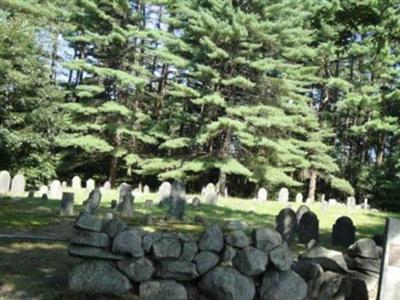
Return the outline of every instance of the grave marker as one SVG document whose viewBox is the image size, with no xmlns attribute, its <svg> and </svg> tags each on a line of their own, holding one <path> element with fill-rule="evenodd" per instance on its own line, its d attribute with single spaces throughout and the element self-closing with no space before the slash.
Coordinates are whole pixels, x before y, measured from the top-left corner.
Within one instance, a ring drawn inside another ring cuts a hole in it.
<svg viewBox="0 0 400 300">
<path fill-rule="evenodd" d="M 267 201 L 268 192 L 267 191 L 265 188 L 260 188 L 258 191 L 257 196 L 257 200 L 258 202 L 262 202 Z"/>
<path fill-rule="evenodd" d="M 25 179 L 23 175 L 21 174 L 17 174 L 12 178 L 11 185 L 11 193 L 17 194 L 24 193 L 25 191 Z"/>
<path fill-rule="evenodd" d="M 90 193 L 91 191 L 95 189 L 95 181 L 92 179 L 88 179 L 86 182 L 86 192 Z"/>
<path fill-rule="evenodd" d="M 74 213 L 74 193 L 64 192 L 63 191 L 62 196 L 60 210 L 60 216 L 72 216 Z"/>
<path fill-rule="evenodd" d="M 79 189 L 83 188 L 81 186 L 81 180 L 79 176 L 74 176 L 72 179 L 72 188 L 75 189 Z"/>
<path fill-rule="evenodd" d="M 0 172 L 0 193 L 8 193 L 10 189 L 11 177 L 9 172 L 4 170 Z"/>
<path fill-rule="evenodd" d="M 278 202 L 283 203 L 287 203 L 289 200 L 289 192 L 287 188 L 281 188 L 279 192 L 278 201 Z"/>
<path fill-rule="evenodd" d="M 171 200 L 169 204 L 168 216 L 178 219 L 183 219 L 185 213 L 186 201 L 185 186 L 182 182 L 176 181 L 174 181 L 172 186 L 171 193 Z"/>
<path fill-rule="evenodd" d="M 297 193 L 295 202 L 299 204 L 302 203 L 303 203 L 303 195 L 301 193 Z"/>
<path fill-rule="evenodd" d="M 49 196 L 50 199 L 61 199 L 62 197 L 62 192 L 61 183 L 59 180 L 55 180 L 51 182 L 48 196 Z"/>
</svg>

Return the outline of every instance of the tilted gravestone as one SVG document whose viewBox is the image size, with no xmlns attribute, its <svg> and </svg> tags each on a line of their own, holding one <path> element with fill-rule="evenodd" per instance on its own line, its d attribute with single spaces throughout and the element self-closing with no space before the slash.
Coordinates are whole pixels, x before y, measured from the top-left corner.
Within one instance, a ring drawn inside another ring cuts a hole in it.
<svg viewBox="0 0 400 300">
<path fill-rule="evenodd" d="M 49 195 L 48 193 L 48 195 L 50 199 L 61 199 L 62 197 L 62 192 L 61 183 L 59 180 L 55 180 L 50 183 Z"/>
<path fill-rule="evenodd" d="M 74 193 L 64 192 L 63 191 L 62 196 L 60 210 L 60 216 L 72 216 L 74 213 Z"/>
<path fill-rule="evenodd" d="M 150 189 L 148 185 L 145 185 L 143 188 L 143 193 L 145 194 L 149 194 L 150 193 Z"/>
<path fill-rule="evenodd" d="M 386 222 L 385 239 L 384 252 L 383 259 L 380 272 L 381 276 L 380 277 L 378 295 L 378 300 L 395 299 L 399 299 L 400 291 L 400 219 L 388 218 Z"/>
<path fill-rule="evenodd" d="M 333 226 L 332 231 L 331 243 L 335 246 L 339 246 L 348 247 L 355 242 L 355 237 L 356 229 L 354 225 L 352 220 L 348 217 L 345 216 L 338 218 Z"/>
<path fill-rule="evenodd" d="M 86 192 L 90 192 L 89 193 L 93 190 L 95 189 L 95 181 L 92 179 L 88 179 L 86 182 Z"/>
<path fill-rule="evenodd" d="M 163 182 L 160 186 L 158 191 L 159 199 L 159 204 L 162 205 L 167 204 L 171 197 L 171 184 L 168 182 Z"/>
<path fill-rule="evenodd" d="M 268 194 L 266 189 L 264 188 L 260 188 L 258 191 L 257 196 L 257 200 L 258 202 L 262 202 L 267 201 L 267 196 Z"/>
<path fill-rule="evenodd" d="M 319 222 L 318 218 L 316 214 L 310 211 L 308 211 L 303 214 L 300 220 L 298 229 L 299 237 L 299 243 L 306 244 L 310 241 L 313 240 L 318 241 L 319 239 Z"/>
<path fill-rule="evenodd" d="M 11 188 L 10 192 L 16 194 L 24 193 L 25 191 L 25 179 L 23 175 L 21 174 L 16 174 L 12 179 L 11 184 Z"/>
<path fill-rule="evenodd" d="M 79 176 L 74 176 L 72 179 L 72 188 L 75 189 L 80 189 L 82 188 L 81 184 L 81 180 Z"/>
<path fill-rule="evenodd" d="M 181 219 L 183 219 L 185 213 L 186 201 L 185 186 L 182 182 L 178 181 L 174 181 L 172 186 L 171 193 L 171 200 L 169 204 L 168 216 L 172 218 Z"/>
<path fill-rule="evenodd" d="M 289 192 L 287 188 L 281 188 L 279 192 L 278 201 L 278 202 L 283 203 L 287 203 L 289 200 Z"/>
<path fill-rule="evenodd" d="M 99 206 L 100 206 L 102 195 L 99 189 L 97 188 L 90 192 L 88 199 L 86 200 L 85 211 L 91 214 L 95 214 Z"/>
<path fill-rule="evenodd" d="M 276 225 L 276 229 L 281 235 L 283 240 L 287 242 L 289 245 L 294 239 L 295 233 L 297 228 L 297 224 L 296 213 L 290 208 L 285 208 L 281 210 L 277 216 L 275 221 Z"/>
<path fill-rule="evenodd" d="M 117 210 L 121 212 L 121 216 L 126 217 L 132 217 L 134 209 L 134 197 L 132 194 L 132 186 L 127 184 L 123 184 L 120 188 L 120 193 L 119 202 L 117 206 Z"/>
<path fill-rule="evenodd" d="M 295 203 L 303 203 L 303 195 L 301 193 L 297 193 L 295 201 L 297 202 Z"/>
<path fill-rule="evenodd" d="M 10 173 L 7 171 L 4 170 L 0 172 L 0 193 L 7 193 L 10 191 L 11 177 Z"/>
</svg>

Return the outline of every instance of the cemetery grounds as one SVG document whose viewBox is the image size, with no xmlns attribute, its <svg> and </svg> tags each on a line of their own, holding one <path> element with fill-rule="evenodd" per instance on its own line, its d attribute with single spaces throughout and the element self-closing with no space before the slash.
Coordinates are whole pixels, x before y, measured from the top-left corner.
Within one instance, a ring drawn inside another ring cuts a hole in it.
<svg viewBox="0 0 400 300">
<path fill-rule="evenodd" d="M 106 296 L 74 294 L 68 290 L 68 271 L 80 260 L 70 257 L 67 253 L 67 243 L 58 240 L 68 240 L 72 234 L 72 223 L 76 217 L 59 217 L 60 200 L 43 200 L 37 195 L 33 198 L 29 199 L 26 194 L 12 196 L 8 195 L 0 195 L 0 299 L 119 299 L 112 296 Z M 217 205 L 202 204 L 198 207 L 187 206 L 186 213 L 184 221 L 164 221 L 166 211 L 156 206 L 159 196 L 155 193 L 138 196 L 135 200 L 135 210 L 133 218 L 124 220 L 132 226 L 141 226 L 147 230 L 167 230 L 188 233 L 200 233 L 204 227 L 214 223 L 222 224 L 231 220 L 237 220 L 244 221 L 249 225 L 249 229 L 257 227 L 274 227 L 275 217 L 286 205 L 275 201 L 258 202 L 254 199 L 220 198 Z M 371 237 L 375 234 L 383 234 L 386 217 L 400 217 L 400 214 L 341 206 L 331 207 L 326 210 L 322 210 L 320 202 L 309 205 L 312 211 L 317 214 L 320 224 L 320 244 L 332 249 L 336 249 L 330 243 L 331 229 L 337 218 L 348 215 L 353 221 L 357 229 L 356 238 Z M 102 215 L 111 211 L 111 200 L 118 198 L 116 190 L 104 191 L 101 206 L 97 214 Z M 64 191 L 75 192 L 75 215 L 83 210 L 82 202 L 89 196 L 84 189 L 76 190 L 69 188 Z M 25 236 L 50 238 L 55 241 L 39 241 L 25 240 Z M 155 222 L 150 226 L 145 226 L 145 217 L 150 214 Z M 151 198 L 155 204 L 149 209 L 145 208 L 144 201 Z M 305 247 L 296 243 L 292 250 L 297 253 L 303 251 Z M 289 205 L 295 210 L 301 205 L 290 201 Z M 194 222 L 199 216 L 204 220 L 204 225 Z M 188 200 L 196 195 L 187 195 Z"/>
</svg>

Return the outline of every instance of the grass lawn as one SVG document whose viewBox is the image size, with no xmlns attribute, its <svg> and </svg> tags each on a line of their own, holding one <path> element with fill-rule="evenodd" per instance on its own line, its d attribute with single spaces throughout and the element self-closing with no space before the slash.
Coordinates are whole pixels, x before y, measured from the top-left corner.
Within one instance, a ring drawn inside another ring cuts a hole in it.
<svg viewBox="0 0 400 300">
<path fill-rule="evenodd" d="M 0 239 L 0 299 L 65 299 L 102 299 L 98 297 L 92 298 L 88 295 L 74 295 L 69 292 L 67 286 L 67 275 L 69 269 L 80 260 L 68 257 L 65 244 L 57 243 L 5 241 Z M 187 205 L 185 221 L 179 222 L 164 222 L 165 211 L 156 205 L 149 209 L 145 209 L 144 204 L 145 199 L 151 199 L 157 202 L 157 194 L 149 194 L 135 198 L 135 212 L 133 218 L 126 220 L 130 225 L 143 225 L 146 214 L 151 214 L 154 219 L 154 225 L 145 228 L 149 230 L 168 230 L 191 233 L 200 233 L 204 227 L 194 222 L 195 216 L 201 216 L 205 221 L 205 226 L 214 223 L 223 223 L 229 220 L 242 220 L 247 222 L 250 228 L 259 227 L 274 226 L 275 216 L 286 206 L 274 201 L 260 203 L 250 200 L 234 198 L 221 199 L 216 207 L 203 204 L 197 208 Z M 6 196 L 0 197 L 0 234 L 21 233 L 42 236 L 69 238 L 74 217 L 59 218 L 59 200 L 43 200 L 39 198 L 29 199 L 21 195 L 21 197 L 13 198 Z M 400 217 L 400 214 L 383 212 L 366 211 L 359 209 L 348 209 L 344 207 L 335 207 L 323 212 L 319 203 L 310 205 L 311 210 L 316 213 L 320 221 L 320 239 L 322 244 L 330 248 L 330 235 L 332 226 L 337 218 L 345 215 L 351 217 L 357 229 L 357 238 L 369 237 L 376 233 L 383 233 L 386 217 Z M 117 199 L 117 193 L 114 189 L 104 193 L 99 215 L 111 212 L 110 205 L 112 199 Z M 88 195 L 82 190 L 75 193 L 75 210 L 76 214 L 83 209 L 82 203 Z M 295 245 L 292 250 L 296 252 L 302 251 L 302 246 Z M 291 203 L 292 209 L 296 210 L 299 205 Z"/>
</svg>

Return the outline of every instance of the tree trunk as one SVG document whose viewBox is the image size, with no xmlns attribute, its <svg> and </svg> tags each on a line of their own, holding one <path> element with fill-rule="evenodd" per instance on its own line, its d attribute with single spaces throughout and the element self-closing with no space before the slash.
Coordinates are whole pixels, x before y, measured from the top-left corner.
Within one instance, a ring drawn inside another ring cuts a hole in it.
<svg viewBox="0 0 400 300">
<path fill-rule="evenodd" d="M 317 172 L 316 170 L 312 170 L 310 171 L 311 173 L 309 185 L 308 197 L 312 202 L 315 201 L 316 186 L 317 180 Z"/>
<path fill-rule="evenodd" d="M 381 136 L 380 134 L 379 141 L 378 150 L 376 163 L 378 167 L 381 166 L 382 166 L 384 159 L 385 141 L 385 137 L 383 133 Z"/>
<path fill-rule="evenodd" d="M 117 171 L 118 163 L 118 158 L 116 156 L 112 156 L 110 166 L 109 180 L 112 188 L 115 186 L 116 180 Z"/>
</svg>

